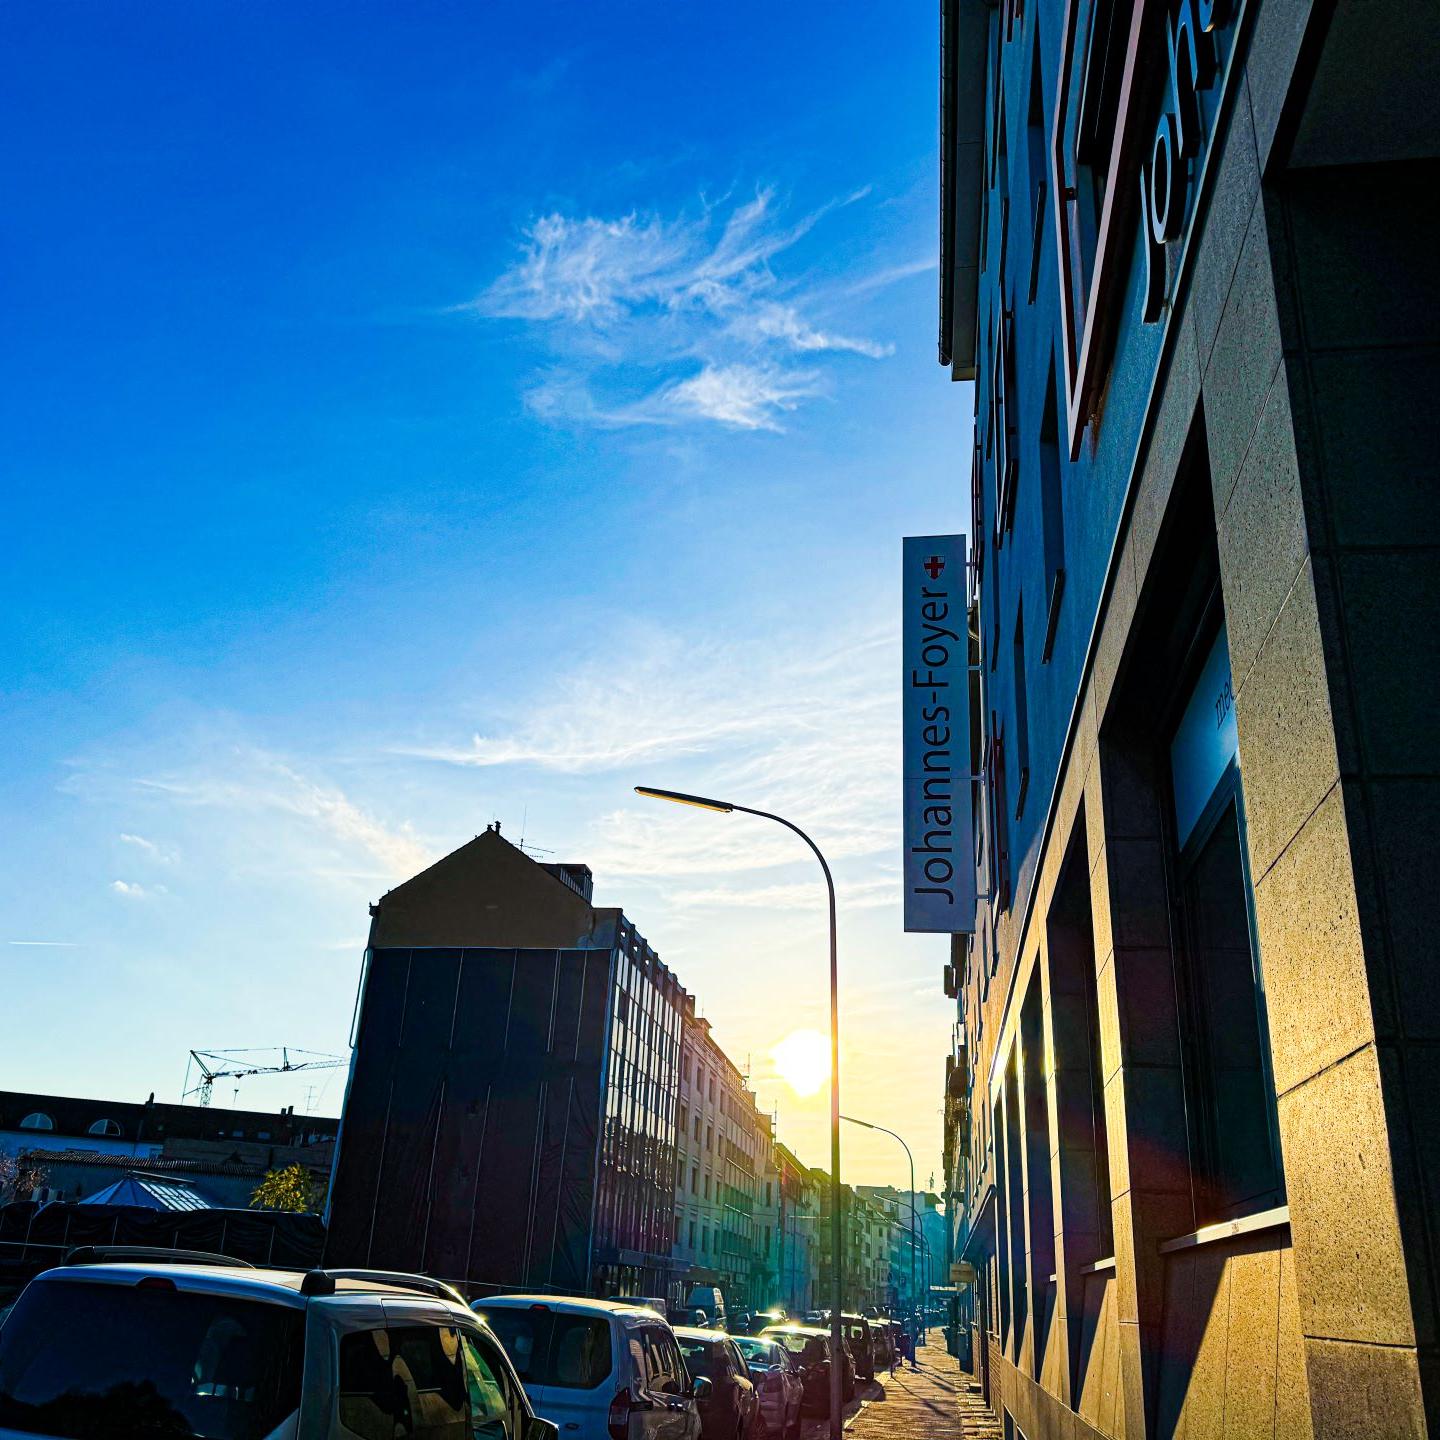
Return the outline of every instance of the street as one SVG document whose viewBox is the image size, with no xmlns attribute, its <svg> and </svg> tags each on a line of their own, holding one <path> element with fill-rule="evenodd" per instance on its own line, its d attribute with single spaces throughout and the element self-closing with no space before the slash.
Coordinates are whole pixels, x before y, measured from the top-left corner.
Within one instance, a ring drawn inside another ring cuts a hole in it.
<svg viewBox="0 0 1440 1440">
<path fill-rule="evenodd" d="M 859 1386 L 855 1400 L 846 1409 L 845 1431 L 856 1440 L 955 1440 L 998 1440 L 1002 1429 L 957 1361 L 946 1350 L 943 1329 L 928 1331 L 928 1343 L 917 1351 L 919 1363 L 915 1369 L 905 1365 Z M 828 1428 L 824 1417 L 811 1417 L 803 1429 L 804 1440 L 823 1440 Z"/>
</svg>

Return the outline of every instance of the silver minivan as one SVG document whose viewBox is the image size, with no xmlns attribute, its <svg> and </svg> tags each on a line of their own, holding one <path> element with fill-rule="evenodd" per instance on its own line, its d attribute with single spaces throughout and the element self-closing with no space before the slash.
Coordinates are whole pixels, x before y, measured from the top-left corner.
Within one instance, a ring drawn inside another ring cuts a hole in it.
<svg viewBox="0 0 1440 1440">
<path fill-rule="evenodd" d="M 506 1350 L 536 1413 L 558 1426 L 562 1440 L 697 1440 L 701 1432 L 700 1409 L 708 1403 L 711 1383 L 703 1379 L 691 1383 L 681 1350 L 669 1323 L 656 1311 L 623 1302 L 540 1295 L 497 1295 L 472 1302 L 472 1307 Z"/>
<path fill-rule="evenodd" d="M 375 1272 L 261 1270 L 214 1257 L 218 1263 L 168 1263 L 155 1253 L 129 1264 L 111 1252 L 106 1263 L 66 1265 L 31 1279 L 0 1331 L 0 1440 L 134 1440 L 141 1436 L 190 1435 L 219 1440 L 470 1440 L 557 1440 L 556 1427 L 538 1418 L 501 1346 L 450 1287 L 425 1277 Z"/>
</svg>

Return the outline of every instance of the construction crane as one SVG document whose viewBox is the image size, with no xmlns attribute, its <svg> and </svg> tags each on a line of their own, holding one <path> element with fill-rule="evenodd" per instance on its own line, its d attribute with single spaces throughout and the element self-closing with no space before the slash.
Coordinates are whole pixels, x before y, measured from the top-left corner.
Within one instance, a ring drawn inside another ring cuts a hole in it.
<svg viewBox="0 0 1440 1440">
<path fill-rule="evenodd" d="M 286 1047 L 270 1047 L 213 1052 L 190 1050 L 182 1101 L 198 1095 L 198 1105 L 210 1106 L 214 1081 L 222 1079 L 237 1079 L 260 1075 L 290 1073 L 303 1070 L 335 1069 L 349 1063 L 343 1056 Z M 265 1063 L 256 1057 L 262 1056 L 279 1057 L 279 1063 Z M 190 1085 L 192 1073 L 199 1073 L 198 1084 Z"/>
</svg>

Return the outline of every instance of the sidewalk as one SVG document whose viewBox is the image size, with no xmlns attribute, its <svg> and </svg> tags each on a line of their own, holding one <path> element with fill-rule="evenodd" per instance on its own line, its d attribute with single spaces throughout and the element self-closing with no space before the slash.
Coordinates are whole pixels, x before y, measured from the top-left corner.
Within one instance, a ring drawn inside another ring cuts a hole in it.
<svg viewBox="0 0 1440 1440">
<path fill-rule="evenodd" d="M 884 1372 L 875 1382 L 861 1386 L 858 1409 L 852 1405 L 845 1427 L 850 1440 L 1001 1440 L 1001 1425 L 984 1405 L 977 1385 L 972 1392 L 972 1379 L 945 1350 L 943 1330 L 931 1330 L 927 1344 L 917 1349 L 918 1368 L 903 1367 L 892 1376 Z"/>
</svg>

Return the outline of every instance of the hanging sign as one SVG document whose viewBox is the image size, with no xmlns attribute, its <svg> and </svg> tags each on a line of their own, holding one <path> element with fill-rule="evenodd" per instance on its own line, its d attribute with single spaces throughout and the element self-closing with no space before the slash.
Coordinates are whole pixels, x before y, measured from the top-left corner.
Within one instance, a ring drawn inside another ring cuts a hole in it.
<svg viewBox="0 0 1440 1440">
<path fill-rule="evenodd" d="M 903 829 L 904 927 L 908 932 L 972 933 L 976 907 L 975 863 L 973 858 L 966 541 L 964 535 L 908 537 L 903 541 L 902 626 L 903 676 Z"/>
</svg>

